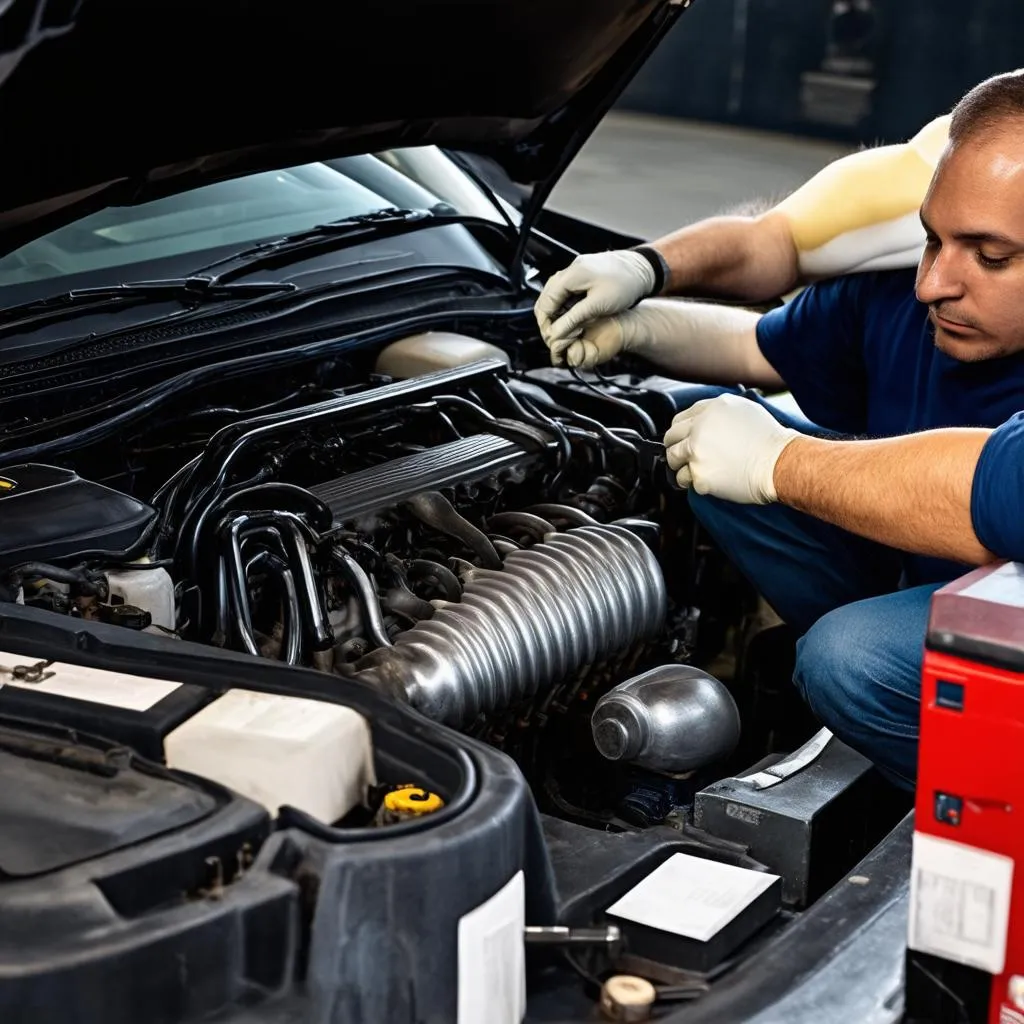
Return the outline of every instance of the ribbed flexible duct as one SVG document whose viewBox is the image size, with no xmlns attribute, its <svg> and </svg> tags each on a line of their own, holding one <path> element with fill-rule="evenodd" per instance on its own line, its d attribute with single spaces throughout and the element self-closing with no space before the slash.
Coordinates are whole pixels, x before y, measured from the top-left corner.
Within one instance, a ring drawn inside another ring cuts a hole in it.
<svg viewBox="0 0 1024 1024">
<path fill-rule="evenodd" d="M 399 694 L 429 718 L 455 726 L 468 725 L 479 714 L 507 706 L 561 680 L 581 668 L 630 649 L 637 642 L 656 633 L 663 621 L 667 599 L 661 568 L 644 541 L 624 527 L 613 525 L 582 526 L 550 537 L 540 544 L 507 555 L 502 570 L 474 570 L 468 574 L 461 602 L 444 603 L 433 617 L 402 633 L 391 647 L 379 648 L 360 659 L 355 668 L 373 684 Z"/>
</svg>

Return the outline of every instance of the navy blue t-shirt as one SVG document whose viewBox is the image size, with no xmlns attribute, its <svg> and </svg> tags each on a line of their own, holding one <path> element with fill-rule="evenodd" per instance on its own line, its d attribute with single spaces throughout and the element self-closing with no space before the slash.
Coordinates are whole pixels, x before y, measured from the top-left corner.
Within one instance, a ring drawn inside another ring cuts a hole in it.
<svg viewBox="0 0 1024 1024">
<path fill-rule="evenodd" d="M 1024 414 L 1018 413 L 994 431 L 985 443 L 975 471 L 971 497 L 971 513 L 973 526 L 980 542 L 997 556 L 1024 563 Z"/>
<path fill-rule="evenodd" d="M 763 354 L 787 384 L 805 415 L 820 426 L 848 435 L 875 437 L 894 436 L 943 427 L 996 427 L 1024 409 L 1024 354 L 974 363 L 960 362 L 936 349 L 926 309 L 914 296 L 915 269 L 849 275 L 810 286 L 791 302 L 764 315 L 757 325 L 757 340 Z M 964 570 L 951 562 L 914 556 L 907 559 L 908 583 L 920 583 L 953 578 Z"/>
</svg>

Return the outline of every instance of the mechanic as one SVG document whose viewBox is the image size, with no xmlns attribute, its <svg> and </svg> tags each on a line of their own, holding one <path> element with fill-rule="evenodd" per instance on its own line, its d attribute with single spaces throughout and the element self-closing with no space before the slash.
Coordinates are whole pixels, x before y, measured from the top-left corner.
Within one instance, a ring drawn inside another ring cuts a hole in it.
<svg viewBox="0 0 1024 1024">
<path fill-rule="evenodd" d="M 1014 414 L 1024 407 L 1024 76 L 1016 72 L 982 82 L 962 99 L 945 125 L 937 121 L 907 146 L 864 152 L 824 171 L 810 191 L 860 164 L 869 172 L 884 163 L 897 203 L 875 199 L 875 228 L 856 227 L 851 208 L 836 211 L 818 246 L 786 242 L 776 207 L 775 245 L 736 258 L 720 247 L 709 224 L 691 229 L 690 236 L 703 239 L 704 279 L 691 254 L 680 259 L 682 231 L 654 247 L 665 258 L 667 287 L 741 289 L 761 297 L 791 283 L 802 252 L 826 256 L 830 238 L 862 243 L 871 232 L 885 236 L 880 260 L 899 259 L 909 235 L 903 207 L 922 171 L 940 128 L 949 130 L 919 213 L 926 241 L 916 274 L 910 269 L 859 273 L 812 285 L 787 304 L 762 316 L 748 310 L 667 300 L 635 301 L 660 283 L 648 253 L 582 257 L 546 287 L 536 312 L 553 359 L 591 367 L 626 349 L 650 358 L 679 377 L 789 389 L 816 427 L 799 429 L 777 410 L 734 393 L 699 402 L 677 416 L 665 437 L 669 463 L 689 492 L 695 514 L 776 611 L 800 633 L 795 683 L 820 721 L 871 759 L 897 783 L 910 788 L 915 774 L 920 665 L 930 595 L 939 585 L 994 557 L 1024 557 L 1020 523 L 1024 486 L 1017 458 L 1024 425 Z M 561 317 L 551 316 L 576 291 L 585 299 Z M 786 203 L 798 212 L 809 192 L 802 189 Z"/>
</svg>

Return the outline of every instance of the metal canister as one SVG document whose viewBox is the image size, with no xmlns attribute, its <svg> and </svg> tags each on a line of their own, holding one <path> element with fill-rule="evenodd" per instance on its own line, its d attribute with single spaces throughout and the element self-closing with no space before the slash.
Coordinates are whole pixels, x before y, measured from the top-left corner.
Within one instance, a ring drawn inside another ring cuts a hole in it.
<svg viewBox="0 0 1024 1024">
<path fill-rule="evenodd" d="M 740 733 L 739 711 L 727 688 L 716 678 L 692 666 L 672 664 L 653 669 L 620 683 L 597 701 L 591 721 L 595 746 L 605 758 L 634 764 L 650 771 L 672 774 L 686 773 L 723 759 L 736 747 Z"/>
</svg>

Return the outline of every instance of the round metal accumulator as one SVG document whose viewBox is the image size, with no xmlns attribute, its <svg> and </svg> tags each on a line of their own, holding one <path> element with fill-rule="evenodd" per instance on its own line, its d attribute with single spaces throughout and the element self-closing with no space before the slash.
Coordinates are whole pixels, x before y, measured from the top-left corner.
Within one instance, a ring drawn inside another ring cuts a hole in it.
<svg viewBox="0 0 1024 1024">
<path fill-rule="evenodd" d="M 718 679 L 692 666 L 673 664 L 656 668 L 619 684 L 597 702 L 591 721 L 595 745 L 605 758 L 632 763 L 652 771 L 674 774 L 685 773 L 722 759 L 736 747 L 740 733 L 740 717 L 733 698 Z"/>
</svg>

